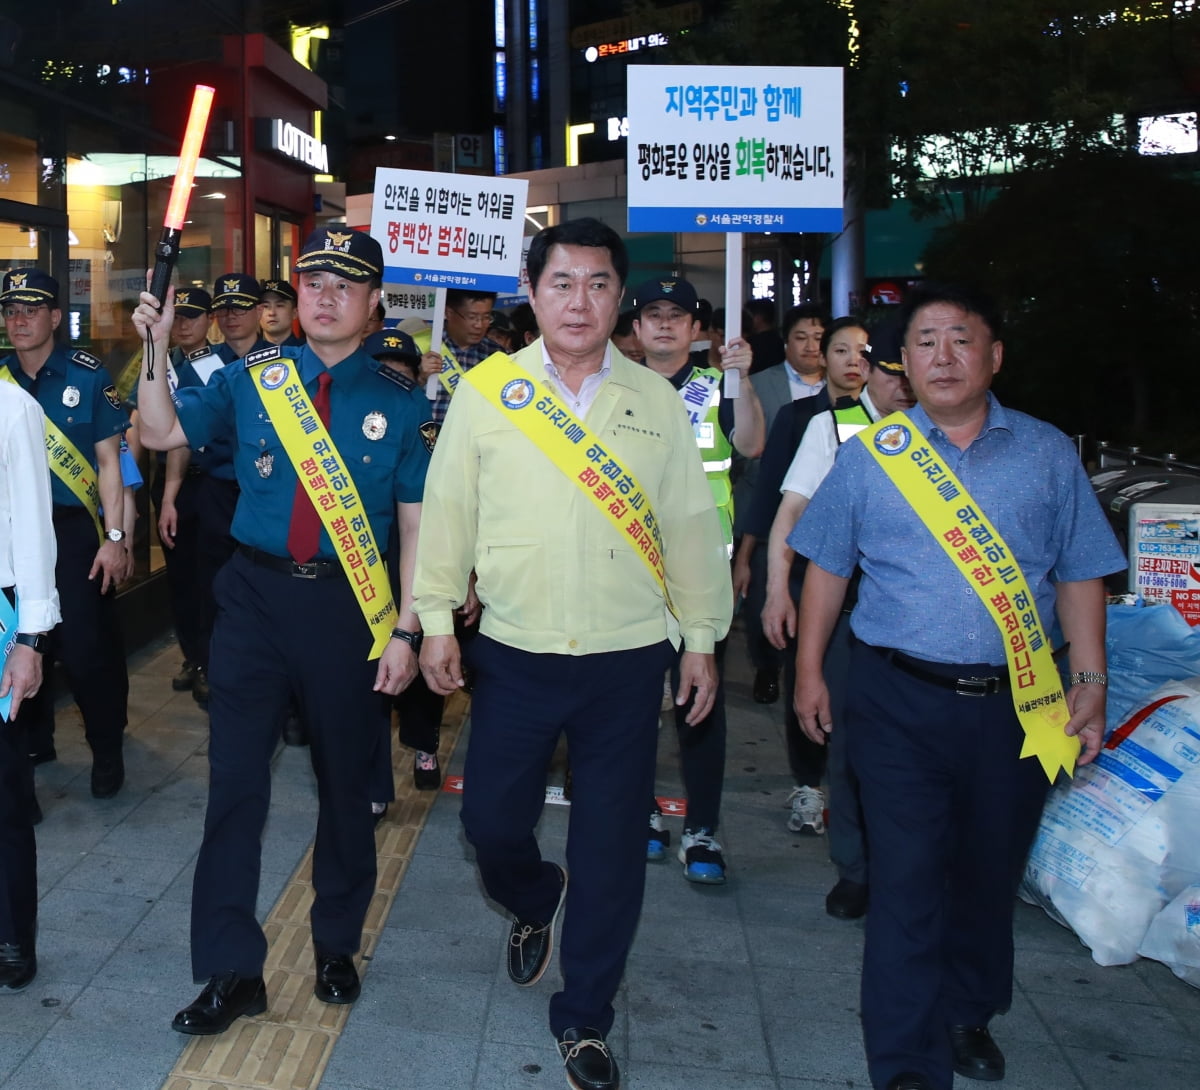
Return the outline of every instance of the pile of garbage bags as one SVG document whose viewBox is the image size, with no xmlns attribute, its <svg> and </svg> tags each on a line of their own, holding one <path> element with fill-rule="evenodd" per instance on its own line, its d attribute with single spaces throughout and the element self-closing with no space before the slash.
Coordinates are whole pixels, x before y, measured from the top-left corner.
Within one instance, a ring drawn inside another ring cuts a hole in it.
<svg viewBox="0 0 1200 1090">
<path fill-rule="evenodd" d="M 1079 769 L 1073 780 L 1052 789 L 1026 869 L 1020 895 L 1075 931 L 1100 965 L 1126 964 L 1141 955 L 1164 962 L 1183 980 L 1200 988 L 1200 628 L 1192 628 L 1172 606 L 1131 604 L 1108 607 L 1108 716 L 1105 745 L 1096 761 Z"/>
</svg>

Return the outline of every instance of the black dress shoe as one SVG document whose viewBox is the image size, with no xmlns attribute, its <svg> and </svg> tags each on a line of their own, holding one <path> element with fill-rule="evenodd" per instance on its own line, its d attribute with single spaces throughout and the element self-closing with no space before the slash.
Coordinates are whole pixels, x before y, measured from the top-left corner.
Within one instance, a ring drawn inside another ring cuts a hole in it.
<svg viewBox="0 0 1200 1090">
<path fill-rule="evenodd" d="M 442 778 L 440 767 L 437 760 L 436 754 L 433 754 L 433 768 L 420 768 L 420 752 L 414 757 L 413 774 L 414 787 L 418 790 L 436 790 L 441 786 Z"/>
<path fill-rule="evenodd" d="M 267 1006 L 265 985 L 262 976 L 241 977 L 231 971 L 212 977 L 194 1002 L 176 1014 L 171 1027 L 179 1032 L 190 1035 L 215 1035 L 224 1032 L 240 1016 L 251 1016 L 263 1013 Z"/>
<path fill-rule="evenodd" d="M 53 762 L 57 759 L 56 751 L 53 745 L 48 747 L 32 751 L 28 754 L 31 764 L 35 766 Z"/>
<path fill-rule="evenodd" d="M 32 944 L 27 945 L 0 943 L 0 990 L 16 992 L 25 989 L 35 978 L 37 970 L 37 961 Z"/>
<path fill-rule="evenodd" d="M 827 914 L 834 918 L 847 920 L 860 918 L 866 913 L 868 904 L 868 889 L 867 885 L 841 877 L 828 894 L 825 901 Z"/>
<path fill-rule="evenodd" d="M 195 678 L 196 666 L 189 661 L 185 660 L 182 664 L 179 673 L 172 679 L 171 686 L 173 690 L 179 692 L 192 690 Z"/>
<path fill-rule="evenodd" d="M 887 1090 L 933 1090 L 933 1084 L 922 1074 L 910 1072 L 904 1072 L 894 1077 L 887 1085 Z"/>
<path fill-rule="evenodd" d="M 951 1026 L 949 1030 L 952 1044 L 954 1069 L 956 1073 L 970 1079 L 985 1081 L 1001 1081 L 1005 1074 L 1005 1059 L 986 1026 Z"/>
<path fill-rule="evenodd" d="M 91 792 L 94 798 L 101 799 L 111 798 L 119 792 L 125 781 L 125 771 L 122 754 L 118 753 L 112 756 L 94 758 L 91 776 Z"/>
<path fill-rule="evenodd" d="M 192 689 L 193 700 L 203 709 L 207 711 L 209 703 L 210 687 L 205 668 L 196 666 Z"/>
<path fill-rule="evenodd" d="M 553 914 L 548 922 L 514 920 L 510 932 L 507 951 L 507 966 L 510 979 L 519 986 L 528 987 L 536 983 L 544 973 L 552 956 L 554 944 L 554 929 L 565 899 L 567 884 L 566 871 L 556 865 L 562 885 L 559 898 Z"/>
<path fill-rule="evenodd" d="M 558 1039 L 558 1049 L 563 1058 L 566 1076 L 569 1084 L 577 1090 L 617 1090 L 620 1084 L 619 1069 L 604 1040 L 603 1034 L 590 1027 L 566 1029 Z"/>
<path fill-rule="evenodd" d="M 360 981 L 351 957 L 347 955 L 318 954 L 316 956 L 316 981 L 314 992 L 317 998 L 323 1002 L 333 1004 L 351 1004 L 359 997 L 361 989 Z"/>
<path fill-rule="evenodd" d="M 779 699 L 778 671 L 766 669 L 761 669 L 756 671 L 753 687 L 753 701 L 760 704 L 773 704 Z"/>
</svg>

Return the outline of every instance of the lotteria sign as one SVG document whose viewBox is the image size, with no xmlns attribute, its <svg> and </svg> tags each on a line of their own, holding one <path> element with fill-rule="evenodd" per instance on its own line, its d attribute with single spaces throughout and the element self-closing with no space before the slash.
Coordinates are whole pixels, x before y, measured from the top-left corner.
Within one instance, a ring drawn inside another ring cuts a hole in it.
<svg viewBox="0 0 1200 1090">
<path fill-rule="evenodd" d="M 291 123 L 278 118 L 256 118 L 257 143 L 260 149 L 272 151 L 319 174 L 328 174 L 328 155 L 326 145 L 304 130 Z"/>
</svg>

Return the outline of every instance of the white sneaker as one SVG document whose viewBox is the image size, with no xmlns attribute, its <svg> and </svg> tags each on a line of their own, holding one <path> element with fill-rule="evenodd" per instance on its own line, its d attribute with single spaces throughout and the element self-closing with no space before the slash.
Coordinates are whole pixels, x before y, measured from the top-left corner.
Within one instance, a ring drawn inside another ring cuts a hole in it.
<svg viewBox="0 0 1200 1090">
<path fill-rule="evenodd" d="M 812 836 L 823 835 L 825 831 L 825 822 L 824 818 L 825 802 L 823 793 L 819 788 L 800 786 L 793 789 L 787 801 L 792 811 L 787 822 L 788 829 L 795 833 Z"/>
<path fill-rule="evenodd" d="M 725 864 L 720 844 L 706 827 L 694 830 L 685 829 L 682 835 L 677 859 L 684 865 L 684 877 L 689 881 L 704 884 L 722 884 L 725 880 Z"/>
</svg>

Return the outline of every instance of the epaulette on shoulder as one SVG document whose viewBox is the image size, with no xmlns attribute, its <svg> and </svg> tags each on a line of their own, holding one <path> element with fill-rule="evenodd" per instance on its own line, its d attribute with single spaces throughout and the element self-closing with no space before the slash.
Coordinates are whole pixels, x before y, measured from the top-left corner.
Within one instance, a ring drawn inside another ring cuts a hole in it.
<svg viewBox="0 0 1200 1090">
<path fill-rule="evenodd" d="M 380 376 L 397 385 L 406 391 L 412 391 L 416 385 L 413 380 L 403 373 L 389 366 L 381 361 L 377 371 Z"/>
<path fill-rule="evenodd" d="M 189 362 L 206 357 L 213 354 L 212 345 L 206 345 L 193 350 L 185 355 L 185 360 Z"/>
<path fill-rule="evenodd" d="M 276 345 L 250 352 L 245 358 L 245 365 L 246 369 L 271 361 L 286 358 L 297 359 L 301 353 L 302 347 L 288 347 Z"/>
<path fill-rule="evenodd" d="M 71 354 L 70 359 L 74 362 L 79 364 L 90 370 L 98 370 L 102 365 L 101 360 L 87 351 L 81 350 L 76 350 Z"/>
</svg>

